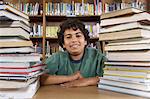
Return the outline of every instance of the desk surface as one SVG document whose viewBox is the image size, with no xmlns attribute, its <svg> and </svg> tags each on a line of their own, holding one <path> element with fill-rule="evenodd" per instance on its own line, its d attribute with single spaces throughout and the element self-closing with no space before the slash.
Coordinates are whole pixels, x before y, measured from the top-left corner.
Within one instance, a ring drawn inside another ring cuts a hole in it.
<svg viewBox="0 0 150 99">
<path fill-rule="evenodd" d="M 129 95 L 115 92 L 103 90 L 98 89 L 96 86 L 81 87 L 75 88 L 64 88 L 60 86 L 52 85 L 50 86 L 44 86 L 40 87 L 40 88 L 37 92 L 33 98 L 34 99 L 146 99 L 146 98 L 130 95 Z"/>
</svg>

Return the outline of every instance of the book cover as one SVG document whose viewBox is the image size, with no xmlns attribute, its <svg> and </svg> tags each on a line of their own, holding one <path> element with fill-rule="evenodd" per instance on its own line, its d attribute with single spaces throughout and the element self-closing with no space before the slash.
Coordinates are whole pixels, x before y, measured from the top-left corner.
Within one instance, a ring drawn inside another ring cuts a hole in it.
<svg viewBox="0 0 150 99">
<path fill-rule="evenodd" d="M 148 24 L 149 23 L 139 22 L 130 22 L 128 23 L 124 23 L 117 25 L 110 26 L 102 28 L 101 27 L 100 33 L 104 33 L 111 32 L 120 31 L 134 29 L 146 29 L 150 30 L 150 25 L 149 27 L 150 23 Z"/>
<path fill-rule="evenodd" d="M 0 47 L 2 48 L 15 47 L 33 47 L 33 45 L 32 41 L 7 41 L 3 42 L 0 42 Z M 1 49 L 0 48 L 0 50 L 1 50 Z"/>
<path fill-rule="evenodd" d="M 28 20 L 29 20 L 29 16 L 21 11 L 20 11 L 17 9 L 7 4 L 0 4 L 0 10 L 6 10 L 12 13 L 22 17 Z"/>
<path fill-rule="evenodd" d="M 150 61 L 150 50 L 142 50 L 138 51 L 118 51 L 114 52 L 116 51 L 112 52 L 107 52 L 106 56 L 109 61 Z"/>
<path fill-rule="evenodd" d="M 4 89 L 9 88 L 10 89 L 23 88 L 27 87 L 32 83 L 38 79 L 36 78 L 30 78 L 32 79 L 24 80 L 9 80 L 11 79 L 7 80 L 0 80 L 1 85 L 0 83 L 0 89 Z"/>
<path fill-rule="evenodd" d="M 136 90 L 125 88 L 113 86 L 108 85 L 104 84 L 98 84 L 98 88 L 112 91 L 123 93 L 127 94 L 140 96 L 150 98 L 150 96 L 149 92 L 144 91 Z"/>
<path fill-rule="evenodd" d="M 101 22 L 100 26 L 103 27 L 115 25 L 119 24 L 132 22 L 139 21 L 145 21 L 149 22 L 150 20 L 150 14 L 146 12 L 142 12 L 144 13 L 140 13 L 129 16 L 124 16 L 118 17 L 107 19 L 101 20 Z"/>
<path fill-rule="evenodd" d="M 30 99 L 34 96 L 40 86 L 39 81 L 40 80 L 36 80 L 35 82 L 31 84 L 27 87 L 23 88 L 9 89 L 0 89 L 0 98 L 4 99 L 7 98 L 7 99 L 11 98 L 18 99 L 20 98 L 21 99 L 21 98 Z"/>
<path fill-rule="evenodd" d="M 150 62 L 149 61 L 143 62 L 145 61 L 141 62 L 133 61 L 128 62 L 130 61 L 108 61 L 103 64 L 108 65 L 112 66 L 111 65 L 115 66 L 119 66 L 117 65 L 122 66 L 120 65 L 125 66 L 139 66 L 146 67 L 150 67 Z"/>
<path fill-rule="evenodd" d="M 137 50 L 149 50 L 150 48 L 150 43 L 148 44 L 128 44 L 124 45 L 126 44 L 120 45 L 111 45 L 113 46 L 106 45 L 104 48 L 105 51 L 116 51 L 129 50 L 134 50 L 132 51 Z"/>
<path fill-rule="evenodd" d="M 119 40 L 124 39 L 139 38 L 150 38 L 149 31 L 150 33 L 150 30 L 144 29 L 132 29 L 130 30 L 126 30 L 113 32 L 101 33 L 99 35 L 99 40 L 102 41 L 106 41 Z"/>
<path fill-rule="evenodd" d="M 1 54 L 4 53 L 8 53 L 6 54 L 11 53 L 31 53 L 35 52 L 35 49 L 32 47 L 16 47 L 16 46 L 11 48 L 10 46 L 5 48 L 0 48 L 0 52 Z"/>
<path fill-rule="evenodd" d="M 23 21 L 0 21 L 0 28 L 6 28 L 10 27 L 17 28 L 21 28 L 29 32 L 30 32 L 31 28 L 30 30 L 30 25 L 25 24 Z"/>
<path fill-rule="evenodd" d="M 121 10 L 114 11 L 107 13 L 102 14 L 100 18 L 101 18 L 101 20 L 109 18 L 118 17 L 125 15 L 130 15 L 143 12 L 143 11 L 136 8 L 128 7 L 130 8 L 119 9 Z"/>
<path fill-rule="evenodd" d="M 41 70 L 45 70 L 46 66 L 47 65 L 41 64 L 37 65 L 34 65 L 27 68 L 12 68 L 14 67 L 10 68 L 3 66 L 0 67 L 0 72 L 3 73 L 1 72 L 6 73 L 4 72 L 8 73 L 12 73 L 10 72 L 15 73 L 26 73 L 35 72 L 39 70 L 40 71 Z"/>
<path fill-rule="evenodd" d="M 12 13 L 5 10 L 0 10 L 0 21 L 3 21 L 12 20 L 10 21 L 14 20 L 12 21 L 18 20 L 19 21 L 23 21 L 25 24 L 30 25 L 29 20 L 27 19 Z"/>
<path fill-rule="evenodd" d="M 119 70 L 121 71 L 117 70 L 105 70 L 104 73 L 104 75 L 113 76 L 120 76 L 127 77 L 140 78 L 148 78 L 149 80 L 150 76 L 150 72 L 149 74 L 150 71 L 141 72 L 137 71 L 132 71 L 134 70 L 130 71 L 132 70 L 127 71 L 123 71 Z"/>
<path fill-rule="evenodd" d="M 115 86 L 119 87 L 132 89 L 144 91 L 150 91 L 150 84 L 146 83 L 147 84 L 140 84 L 132 82 L 133 83 L 129 82 L 118 81 L 102 78 L 104 79 L 101 79 L 99 83 L 101 84 L 105 84 L 113 86 Z"/>
<path fill-rule="evenodd" d="M 0 37 L 11 37 L 15 36 L 16 38 L 16 36 L 24 39 L 28 39 L 29 40 L 30 39 L 30 35 L 29 32 L 21 28 L 15 28 L 7 27 L 5 28 L 0 28 Z"/>
<path fill-rule="evenodd" d="M 32 54 L 0 54 L 0 62 L 40 62 L 40 58 L 41 58 L 39 54 L 35 53 L 30 53 Z"/>
</svg>

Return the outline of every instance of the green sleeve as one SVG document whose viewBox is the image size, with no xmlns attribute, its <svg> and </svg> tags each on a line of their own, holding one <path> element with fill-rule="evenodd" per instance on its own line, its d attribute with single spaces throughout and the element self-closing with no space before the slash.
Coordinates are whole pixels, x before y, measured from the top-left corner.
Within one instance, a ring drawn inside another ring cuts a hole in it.
<svg viewBox="0 0 150 99">
<path fill-rule="evenodd" d="M 56 53 L 54 54 L 48 58 L 47 58 L 45 63 L 47 64 L 48 74 L 53 75 L 57 73 L 58 69 L 59 55 Z"/>
<path fill-rule="evenodd" d="M 106 61 L 106 57 L 101 53 L 100 55 L 99 53 L 98 60 L 97 68 L 96 72 L 97 76 L 103 77 L 104 69 L 103 71 L 104 67 L 104 62 Z"/>
</svg>

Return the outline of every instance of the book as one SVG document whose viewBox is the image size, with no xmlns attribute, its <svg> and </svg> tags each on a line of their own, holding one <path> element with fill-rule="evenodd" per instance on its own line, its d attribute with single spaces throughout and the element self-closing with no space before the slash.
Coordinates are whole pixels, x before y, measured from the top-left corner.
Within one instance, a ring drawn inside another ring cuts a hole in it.
<svg viewBox="0 0 150 99">
<path fill-rule="evenodd" d="M 122 66 L 120 65 L 127 66 L 144 66 L 142 67 L 146 66 L 144 67 L 150 67 L 150 62 L 148 62 L 150 61 L 146 62 L 142 61 L 144 62 L 130 61 L 132 62 L 126 61 L 108 61 L 103 63 L 106 65 L 108 65 L 119 66 L 117 65 Z"/>
<path fill-rule="evenodd" d="M 23 98 L 27 99 L 31 99 L 37 91 L 40 86 L 39 81 L 40 80 L 36 80 L 35 82 L 31 84 L 27 87 L 23 88 L 9 89 L 0 89 L 0 98 L 5 99 L 14 98 L 15 99 L 19 99 Z"/>
<path fill-rule="evenodd" d="M 149 31 L 150 33 L 150 30 L 144 29 L 133 29 L 129 30 L 126 30 L 113 32 L 101 33 L 99 35 L 99 39 L 100 41 L 104 41 L 119 40 L 124 39 L 139 38 L 150 38 Z"/>
<path fill-rule="evenodd" d="M 145 91 L 150 91 L 150 84 L 146 83 L 147 84 L 140 84 L 136 83 L 132 82 L 134 83 L 129 82 L 117 81 L 108 79 L 102 78 L 99 83 L 102 84 L 104 84 L 114 86 L 126 88 L 138 90 Z"/>
<path fill-rule="evenodd" d="M 150 18 L 150 14 L 146 12 L 141 12 L 143 13 L 140 13 L 128 16 L 124 16 L 112 18 L 101 20 L 101 22 L 100 26 L 103 27 L 115 25 L 119 24 L 132 22 L 139 21 L 147 21 L 149 24 Z"/>
<path fill-rule="evenodd" d="M 143 11 L 136 8 L 128 7 L 130 8 L 119 9 L 121 10 L 114 11 L 107 13 L 102 14 L 100 18 L 101 18 L 101 20 L 109 18 L 117 17 L 125 15 L 134 14 L 143 12 Z"/>
<path fill-rule="evenodd" d="M 126 44 L 120 45 L 111 45 L 113 46 L 106 45 L 104 48 L 105 51 L 115 51 L 128 50 L 146 50 L 150 49 L 150 43 L 148 44 L 130 44 L 124 45 Z"/>
<path fill-rule="evenodd" d="M 31 66 L 27 68 L 8 68 L 7 66 L 7 68 L 3 66 L 3 68 L 1 65 L 0 70 L 1 74 L 2 72 L 6 73 L 4 72 L 8 73 L 12 73 L 10 72 L 15 73 L 27 73 L 34 72 L 40 70 L 38 71 L 43 70 L 46 68 L 46 65 L 42 64 L 41 65 L 37 65 Z"/>
<path fill-rule="evenodd" d="M 28 20 L 29 20 L 29 16 L 21 11 L 20 11 L 17 9 L 7 4 L 0 4 L 0 10 L 6 10 L 12 13 L 22 17 Z"/>
<path fill-rule="evenodd" d="M 9 89 L 18 88 L 23 88 L 27 87 L 32 83 L 38 79 L 36 78 L 30 78 L 32 79 L 24 80 L 0 80 L 1 85 L 0 83 L 0 89 L 4 89 L 9 88 Z"/>
<path fill-rule="evenodd" d="M 10 27 L 17 28 L 21 28 L 29 32 L 30 32 L 31 28 L 30 30 L 30 25 L 28 25 L 21 21 L 0 21 L 0 28 L 6 28 Z"/>
<path fill-rule="evenodd" d="M 0 62 L 0 68 L 5 68 L 3 67 L 8 68 L 18 68 L 22 69 L 31 67 L 32 66 L 38 66 L 42 64 L 41 62 L 36 62 L 32 61 L 34 62 Z"/>
<path fill-rule="evenodd" d="M 139 67 L 135 66 L 120 66 L 122 65 L 116 66 L 108 66 L 106 65 L 104 69 L 105 70 L 113 70 L 126 71 L 140 72 L 145 72 L 150 71 L 150 67 L 147 67 L 143 66 L 144 67 L 137 66 Z"/>
<path fill-rule="evenodd" d="M 3 21 L 12 20 L 10 21 L 14 20 L 12 21 L 18 20 L 19 21 L 23 21 L 25 24 L 30 25 L 29 20 L 27 19 L 12 13 L 5 10 L 0 10 L 0 21 Z"/>
<path fill-rule="evenodd" d="M 145 83 L 143 84 L 147 83 L 150 83 L 150 79 L 146 78 L 136 78 L 132 77 L 118 76 L 114 76 L 104 75 L 103 78 L 113 80 L 119 81 L 128 82 L 135 83 L 142 84 Z"/>
<path fill-rule="evenodd" d="M 33 45 L 32 41 L 7 41 L 3 42 L 0 42 L 0 46 L 1 48 L 14 47 L 33 47 Z"/>
<path fill-rule="evenodd" d="M 108 46 L 119 45 L 127 45 L 140 44 L 149 44 L 150 42 L 150 38 L 146 39 L 144 39 L 140 38 L 142 39 L 138 39 L 130 40 L 127 39 L 123 41 L 118 42 L 120 41 L 116 42 L 110 42 L 107 44 Z"/>
<path fill-rule="evenodd" d="M 11 72 L 6 73 L 2 72 L 4 73 L 0 73 L 0 79 L 5 80 L 26 80 L 36 77 L 38 77 L 43 74 L 46 73 L 46 70 L 41 70 L 39 71 L 27 73 L 15 73 L 17 72 L 11 73 L 13 72 L 9 73 Z"/>
<path fill-rule="evenodd" d="M 0 54 L 0 62 L 40 62 L 40 55 L 36 53 L 33 53 L 29 54 Z"/>
<path fill-rule="evenodd" d="M 118 25 L 110 26 L 102 28 L 101 27 L 100 33 L 104 33 L 111 32 L 120 31 L 134 29 L 146 29 L 150 30 L 150 25 L 149 27 L 150 24 L 149 24 L 142 22 L 131 22 L 127 23 L 123 23 Z"/>
<path fill-rule="evenodd" d="M 127 94 L 140 96 L 150 98 L 149 92 L 145 91 L 136 90 L 132 89 L 125 88 L 113 86 L 108 85 L 104 84 L 98 84 L 98 88 L 112 91 L 123 93 Z"/>
<path fill-rule="evenodd" d="M 14 47 L 10 48 L 10 46 L 5 48 L 0 48 L 0 51 L 1 55 L 3 53 L 31 53 L 35 52 L 35 49 L 32 47 L 16 47 L 12 48 Z"/>
<path fill-rule="evenodd" d="M 0 37 L 12 37 L 10 36 L 14 37 L 12 36 L 16 37 L 16 36 L 24 39 L 28 39 L 29 40 L 30 39 L 30 35 L 29 32 L 28 32 L 25 30 L 21 28 L 14 28 L 8 27 L 6 28 L 0 28 Z"/>
<path fill-rule="evenodd" d="M 140 51 L 121 51 L 111 52 L 107 52 L 106 57 L 107 57 L 109 61 L 150 61 L 150 50 L 142 50 Z"/>
<path fill-rule="evenodd" d="M 104 75 L 113 76 L 120 76 L 127 77 L 140 78 L 148 78 L 149 80 L 150 76 L 150 72 L 149 74 L 150 71 L 141 72 L 137 71 L 132 71 L 134 70 L 130 71 L 132 70 L 127 71 L 123 71 L 119 70 L 121 71 L 117 70 L 105 70 L 104 73 Z"/>
</svg>

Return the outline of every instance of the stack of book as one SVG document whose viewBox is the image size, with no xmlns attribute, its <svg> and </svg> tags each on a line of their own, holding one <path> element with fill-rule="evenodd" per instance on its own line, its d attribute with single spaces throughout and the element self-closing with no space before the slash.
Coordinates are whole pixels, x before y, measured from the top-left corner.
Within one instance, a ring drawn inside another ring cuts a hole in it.
<svg viewBox="0 0 150 99">
<path fill-rule="evenodd" d="M 32 97 L 35 93 L 39 87 L 39 75 L 40 75 L 44 72 L 45 66 L 45 65 L 41 63 L 40 59 L 40 55 L 36 53 L 34 53 L 34 50 L 32 42 L 29 38 L 30 34 L 29 35 L 30 32 L 29 17 L 25 14 L 8 5 L 4 4 L 0 4 L 0 98 L 4 99 L 7 98 L 32 98 Z"/>
<path fill-rule="evenodd" d="M 105 64 L 104 73 L 104 77 L 102 77 L 98 85 L 99 88 L 104 89 L 130 94 L 146 97 L 150 97 L 150 14 L 146 12 L 133 8 L 129 8 L 117 11 L 116 11 L 102 15 L 101 18 L 101 28 L 102 26 L 101 32 L 99 35 L 99 40 L 105 42 L 104 49 L 104 51 L 108 60 Z"/>
</svg>

